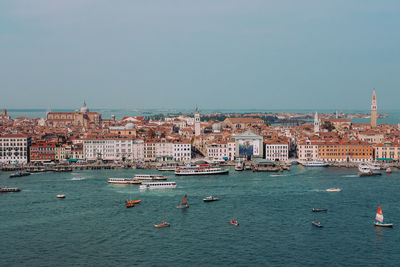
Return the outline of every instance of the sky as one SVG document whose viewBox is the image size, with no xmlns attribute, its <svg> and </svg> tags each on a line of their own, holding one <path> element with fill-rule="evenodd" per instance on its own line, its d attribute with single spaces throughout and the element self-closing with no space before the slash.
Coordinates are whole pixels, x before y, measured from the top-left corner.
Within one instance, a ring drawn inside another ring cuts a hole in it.
<svg viewBox="0 0 400 267">
<path fill-rule="evenodd" d="M 0 5 L 0 108 L 78 108 L 85 99 L 90 108 L 191 108 L 197 106 L 201 108 L 242 109 L 369 109 L 373 87 L 377 91 L 378 109 L 399 109 L 400 92 L 400 1 L 342 0 L 331 1 L 287 0 L 274 1 L 264 0 L 114 0 L 1 0 Z"/>
</svg>

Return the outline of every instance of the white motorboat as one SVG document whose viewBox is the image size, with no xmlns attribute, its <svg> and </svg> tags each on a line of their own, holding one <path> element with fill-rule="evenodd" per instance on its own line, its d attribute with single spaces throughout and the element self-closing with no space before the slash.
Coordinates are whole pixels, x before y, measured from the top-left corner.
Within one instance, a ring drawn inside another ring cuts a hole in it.
<svg viewBox="0 0 400 267">
<path fill-rule="evenodd" d="M 326 192 L 340 192 L 341 190 L 341 188 L 330 188 L 326 189 Z"/>
<path fill-rule="evenodd" d="M 235 167 L 235 171 L 243 171 L 244 169 L 244 162 L 241 162 L 240 160 L 236 163 Z"/>
<path fill-rule="evenodd" d="M 380 162 L 372 161 L 374 162 L 369 162 L 367 163 L 370 169 L 373 170 L 379 170 L 384 169 L 384 168 L 383 164 L 379 163 Z"/>
<path fill-rule="evenodd" d="M 365 163 L 360 163 L 362 164 L 359 164 L 358 168 L 361 174 L 362 173 L 370 173 L 371 171 L 371 167 L 370 169 L 369 164 Z"/>
</svg>

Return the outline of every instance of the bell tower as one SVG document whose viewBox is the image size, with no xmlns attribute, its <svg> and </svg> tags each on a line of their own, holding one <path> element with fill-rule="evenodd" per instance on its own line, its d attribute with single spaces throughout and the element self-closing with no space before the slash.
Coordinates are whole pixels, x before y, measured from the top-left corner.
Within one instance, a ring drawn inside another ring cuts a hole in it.
<svg viewBox="0 0 400 267">
<path fill-rule="evenodd" d="M 370 123 L 371 127 L 374 128 L 377 126 L 377 118 L 378 114 L 376 98 L 375 90 L 373 90 L 373 95 L 371 105 Z"/>
</svg>

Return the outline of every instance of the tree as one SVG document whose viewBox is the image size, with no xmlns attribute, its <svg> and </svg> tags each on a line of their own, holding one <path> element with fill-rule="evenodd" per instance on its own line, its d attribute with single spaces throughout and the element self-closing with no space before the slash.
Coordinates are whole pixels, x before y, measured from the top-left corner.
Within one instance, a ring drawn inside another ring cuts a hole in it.
<svg viewBox="0 0 400 267">
<path fill-rule="evenodd" d="M 333 126 L 332 122 L 328 121 L 324 121 L 322 125 L 322 128 L 325 129 L 326 129 L 330 132 L 335 129 L 334 124 Z"/>
</svg>

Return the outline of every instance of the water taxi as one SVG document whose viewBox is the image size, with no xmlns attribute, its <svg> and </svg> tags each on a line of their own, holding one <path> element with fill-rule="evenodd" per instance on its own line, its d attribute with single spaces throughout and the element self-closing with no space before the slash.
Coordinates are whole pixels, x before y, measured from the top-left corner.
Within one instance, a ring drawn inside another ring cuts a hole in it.
<svg viewBox="0 0 400 267">
<path fill-rule="evenodd" d="M 211 175 L 226 174 L 230 173 L 228 169 L 224 169 L 220 167 L 207 164 L 200 164 L 202 165 L 194 166 L 189 166 L 175 169 L 175 175 L 178 176 L 185 176 L 204 175 Z"/>
<path fill-rule="evenodd" d="M 136 180 L 146 181 L 149 180 L 167 180 L 167 177 L 165 176 L 156 175 L 140 174 L 136 174 L 133 179 Z"/>
<path fill-rule="evenodd" d="M 136 180 L 133 178 L 109 178 L 108 181 L 108 183 L 119 184 L 141 184 L 142 182 L 143 181 L 137 180 Z"/>
<path fill-rule="evenodd" d="M 10 187 L 2 187 L 4 188 L 0 188 L 0 193 L 16 192 L 20 192 L 21 190 L 18 188 L 14 187 L 8 188 Z"/>
<path fill-rule="evenodd" d="M 143 190 L 146 189 L 161 189 L 172 188 L 176 188 L 176 182 L 143 182 L 139 187 L 139 189 Z"/>
</svg>

